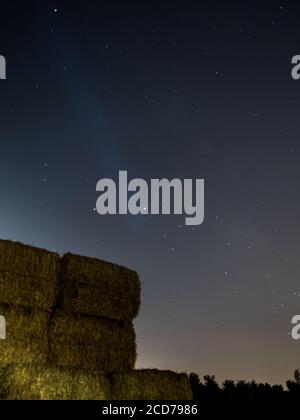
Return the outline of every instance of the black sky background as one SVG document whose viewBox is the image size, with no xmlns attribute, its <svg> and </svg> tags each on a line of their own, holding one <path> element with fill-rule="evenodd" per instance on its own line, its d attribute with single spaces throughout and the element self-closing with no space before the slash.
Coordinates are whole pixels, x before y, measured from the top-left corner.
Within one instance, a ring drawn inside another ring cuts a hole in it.
<svg viewBox="0 0 300 420">
<path fill-rule="evenodd" d="M 239 378 L 283 383 L 300 364 L 300 343 L 291 339 L 291 316 L 300 312 L 299 257 L 299 162 L 299 117 L 300 83 L 291 78 L 291 57 L 300 53 L 299 21 L 300 5 L 295 1 L 246 1 L 242 2 L 204 1 L 57 1 L 2 2 L 0 6 L 0 53 L 7 59 L 7 80 L 0 80 L 0 236 L 48 248 L 62 253 L 69 251 L 113 261 L 137 269 L 143 283 L 142 307 L 136 322 L 139 367 L 153 367 L 216 374 L 218 379 Z M 184 226 L 184 216 L 100 216 L 94 211 L 97 195 L 95 189 L 97 180 L 106 177 L 117 179 L 119 170 L 127 170 L 130 178 L 205 178 L 205 223 L 197 227 Z"/>
</svg>

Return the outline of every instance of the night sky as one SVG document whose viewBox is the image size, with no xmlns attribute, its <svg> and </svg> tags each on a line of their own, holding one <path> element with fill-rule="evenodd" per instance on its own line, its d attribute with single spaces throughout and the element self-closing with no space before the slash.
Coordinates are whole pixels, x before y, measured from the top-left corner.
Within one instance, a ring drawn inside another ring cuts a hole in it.
<svg viewBox="0 0 300 420">
<path fill-rule="evenodd" d="M 63 253 L 69 251 L 122 264 L 138 271 L 143 287 L 141 311 L 135 323 L 138 343 L 138 367 L 152 367 L 216 375 L 217 381 L 232 378 L 284 383 L 300 365 L 300 342 L 291 339 L 291 316 L 300 313 L 299 215 L 300 211 L 300 126 L 299 122 L 300 82 L 291 78 L 291 57 L 300 53 L 299 32 L 300 3 L 295 1 L 130 1 L 56 1 L 2 2 L 0 8 L 0 52 L 7 60 L 7 80 L 0 80 L 0 237 L 20 241 Z M 97 197 L 96 184 L 100 178 L 118 179 L 119 170 L 128 170 L 128 178 L 205 178 L 205 222 L 199 226 L 184 226 L 184 215 L 99 216 L 95 210 Z"/>
</svg>

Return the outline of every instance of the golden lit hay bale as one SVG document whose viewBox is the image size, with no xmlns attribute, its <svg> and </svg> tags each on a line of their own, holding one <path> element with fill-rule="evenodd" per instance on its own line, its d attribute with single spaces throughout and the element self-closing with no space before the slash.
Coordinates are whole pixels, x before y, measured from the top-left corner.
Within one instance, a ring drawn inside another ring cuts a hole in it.
<svg viewBox="0 0 300 420">
<path fill-rule="evenodd" d="M 9 363 L 18 364 L 31 364 L 35 365 L 40 364 L 44 364 L 47 362 L 48 352 L 48 343 L 47 339 L 43 338 L 35 338 L 31 336 L 20 338 L 14 337 L 8 338 L 4 340 L 0 340 L 0 364 L 11 364 Z"/>
<path fill-rule="evenodd" d="M 66 254 L 61 261 L 61 271 L 60 276 L 62 292 L 62 304 L 64 310 L 90 315 L 100 316 L 115 319 L 131 321 L 137 315 L 140 303 L 140 282 L 137 273 L 121 266 L 92 258 L 78 256 L 70 254 Z"/>
<path fill-rule="evenodd" d="M 54 304 L 57 297 L 57 285 L 51 280 L 46 280 L 12 273 L 12 272 L 6 272 L 0 271 L 0 301 L 5 303 L 26 306 L 43 309 L 44 310 L 50 311 Z"/>
<path fill-rule="evenodd" d="M 51 310 L 57 296 L 57 281 L 59 265 L 59 255 L 45 250 L 9 241 L 4 241 L 0 240 L 0 301 L 5 303 L 18 304 L 25 306 L 30 306 L 46 310 Z"/>
<path fill-rule="evenodd" d="M 80 344 L 65 342 L 62 339 L 57 341 L 52 340 L 49 344 L 49 360 L 54 365 L 64 367 L 71 367 L 80 368 L 86 370 L 92 370 L 100 372 L 126 372 L 134 368 L 136 357 L 136 352 L 134 343 L 129 343 L 127 347 L 121 348 L 115 341 L 114 343 L 104 342 L 98 346 L 94 346 L 86 344 Z"/>
<path fill-rule="evenodd" d="M 123 372 L 128 370 L 134 368 L 136 357 L 135 332 L 132 323 L 127 323 L 120 321 L 68 313 L 60 311 L 56 311 L 50 322 L 49 329 L 49 338 L 50 358 L 56 364 L 61 366 L 80 367 L 87 369 L 97 369 L 104 372 L 119 371 Z"/>
<path fill-rule="evenodd" d="M 105 400 L 110 399 L 110 384 L 107 377 L 84 371 L 82 372 L 75 369 L 66 369 L 51 367 L 19 366 L 8 366 L 0 367 L 0 398 L 12 400 Z"/>
<path fill-rule="evenodd" d="M 11 400 L 40 400 L 49 398 L 50 399 L 66 399 L 71 397 L 72 390 L 72 386 L 70 386 L 70 379 L 69 375 L 62 375 L 60 370 L 56 370 L 56 374 L 52 374 L 53 370 L 49 368 L 43 368 L 39 366 L 5 365 L 0 367 L 0 395 L 2 399 Z"/>
<path fill-rule="evenodd" d="M 0 271 L 8 271 L 25 275 L 36 276 L 47 280 L 56 279 L 57 271 L 59 264 L 59 255 L 57 254 L 43 249 L 22 244 L 22 243 L 5 240 L 0 240 Z"/>
<path fill-rule="evenodd" d="M 107 376 L 93 373 L 88 373 L 82 370 L 78 370 L 74 372 L 74 390 L 73 399 L 84 400 L 106 400 L 111 398 L 111 391 L 110 382 Z"/>
<path fill-rule="evenodd" d="M 192 393 L 187 374 L 182 373 L 180 374 L 169 371 L 162 371 L 154 369 L 144 369 L 142 370 L 136 370 L 123 374 L 114 374 L 112 377 L 112 389 L 113 399 L 130 400 L 192 400 Z"/>
<path fill-rule="evenodd" d="M 73 313 L 68 313 L 58 310 L 57 310 L 52 317 L 49 326 L 49 340 L 60 341 L 71 343 L 96 345 L 101 346 L 105 345 L 108 350 L 117 346 L 121 349 L 135 350 L 135 333 L 132 323 L 98 317 L 84 315 Z"/>
<path fill-rule="evenodd" d="M 6 336 L 8 340 L 12 337 L 19 338 L 29 336 L 41 337 L 45 337 L 47 332 L 48 323 L 50 316 L 49 312 L 28 307 L 0 303 L 0 315 L 5 316 L 6 326 Z"/>
</svg>

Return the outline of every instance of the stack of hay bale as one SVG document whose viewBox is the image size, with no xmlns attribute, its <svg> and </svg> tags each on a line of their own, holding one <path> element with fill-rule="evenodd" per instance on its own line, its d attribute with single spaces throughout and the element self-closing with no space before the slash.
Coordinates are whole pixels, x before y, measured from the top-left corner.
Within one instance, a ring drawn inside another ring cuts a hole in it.
<svg viewBox="0 0 300 420">
<path fill-rule="evenodd" d="M 134 370 L 136 355 L 135 335 L 133 321 L 138 312 L 140 304 L 140 284 L 137 274 L 127 268 L 95 259 L 67 254 L 61 260 L 58 254 L 8 241 L 0 241 L 0 314 L 6 318 L 6 340 L 0 340 L 0 399 L 191 399 L 191 392 L 186 375 L 171 372 L 154 370 Z"/>
<path fill-rule="evenodd" d="M 60 294 L 57 306 L 50 323 L 49 336 L 50 353 L 53 363 L 60 366 L 69 367 L 77 367 L 96 370 L 100 372 L 126 372 L 134 368 L 136 357 L 135 333 L 132 322 L 138 311 L 140 304 L 140 283 L 136 272 L 127 269 L 110 263 L 95 259 L 67 254 L 61 259 L 60 286 Z"/>
<path fill-rule="evenodd" d="M 60 259 L 58 254 L 53 253 L 40 249 L 8 241 L 0 241 L 0 314 L 4 316 L 6 321 L 6 340 L 1 340 L 0 357 L 1 363 L 10 363 L 14 364 L 19 361 L 28 365 L 46 364 L 48 356 L 48 344 L 47 329 L 51 315 L 51 311 L 56 299 L 58 291 L 57 286 L 57 280 Z"/>
</svg>

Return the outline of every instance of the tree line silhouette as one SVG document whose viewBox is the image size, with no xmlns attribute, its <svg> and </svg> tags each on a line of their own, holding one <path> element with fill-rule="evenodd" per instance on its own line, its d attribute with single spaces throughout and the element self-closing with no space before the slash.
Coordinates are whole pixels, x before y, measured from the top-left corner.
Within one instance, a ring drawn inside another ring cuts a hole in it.
<svg viewBox="0 0 300 420">
<path fill-rule="evenodd" d="M 220 385 L 215 381 L 215 376 L 205 375 L 202 381 L 197 373 L 190 373 L 189 378 L 193 394 L 193 399 L 204 406 L 211 406 L 221 407 L 225 405 L 243 405 L 245 408 L 247 405 L 268 405 L 272 406 L 285 405 L 294 402 L 300 402 L 300 369 L 294 371 L 294 380 L 287 380 L 286 385 L 286 389 L 281 385 L 271 385 L 267 383 L 258 383 L 254 381 L 249 382 L 242 380 L 235 381 L 231 380 L 226 380 Z"/>
</svg>

